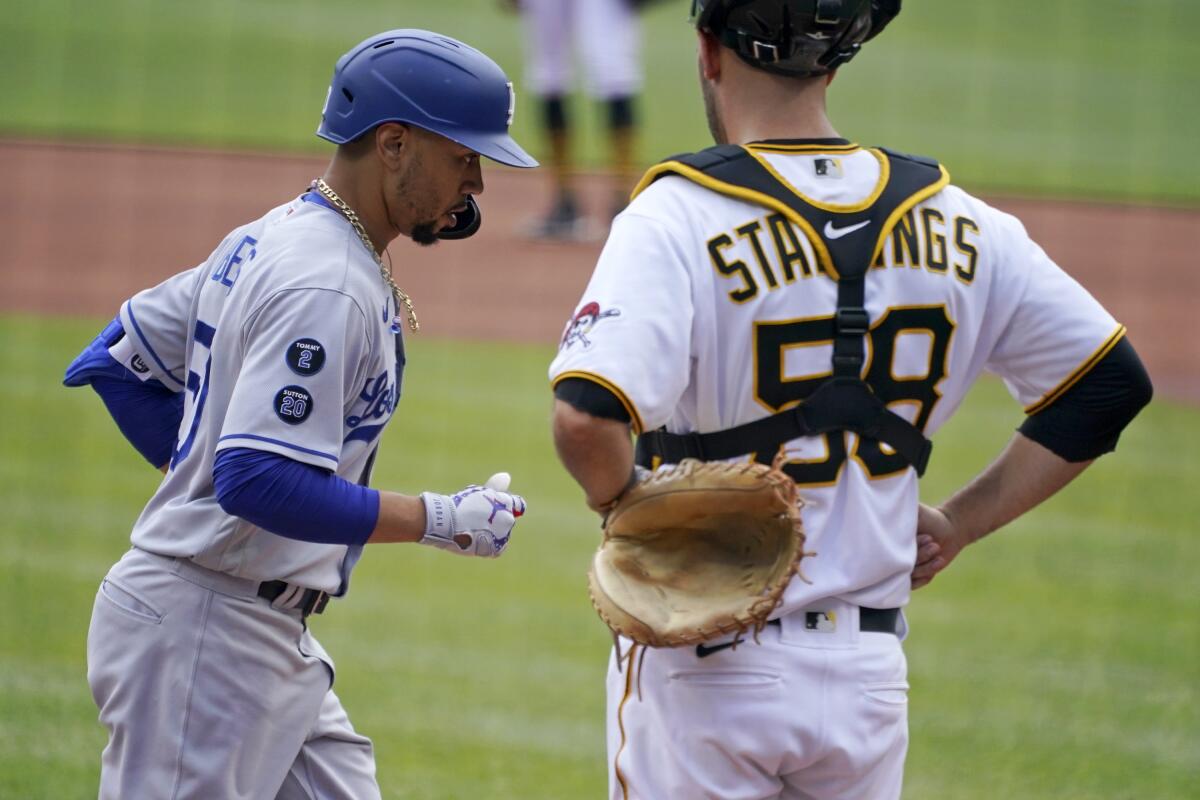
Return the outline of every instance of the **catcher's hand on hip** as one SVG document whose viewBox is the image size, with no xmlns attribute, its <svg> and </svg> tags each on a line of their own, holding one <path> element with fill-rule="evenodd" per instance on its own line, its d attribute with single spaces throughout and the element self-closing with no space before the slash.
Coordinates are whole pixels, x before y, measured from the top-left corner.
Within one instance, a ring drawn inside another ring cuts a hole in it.
<svg viewBox="0 0 1200 800">
<path fill-rule="evenodd" d="M 526 504 L 521 496 L 507 492 L 510 481 L 510 474 L 502 472 L 494 475 L 483 485 L 470 485 L 452 496 L 426 492 L 420 495 L 426 509 L 426 530 L 419 543 L 436 547 L 461 555 L 493 558 L 500 556 L 508 544 L 516 519 L 525 514 Z"/>
<path fill-rule="evenodd" d="M 911 576 L 912 589 L 918 589 L 929 583 L 933 578 L 947 567 L 961 551 L 969 541 L 955 525 L 954 520 L 941 509 L 921 504 L 918 509 L 917 542 L 918 550 L 915 564 Z"/>
</svg>

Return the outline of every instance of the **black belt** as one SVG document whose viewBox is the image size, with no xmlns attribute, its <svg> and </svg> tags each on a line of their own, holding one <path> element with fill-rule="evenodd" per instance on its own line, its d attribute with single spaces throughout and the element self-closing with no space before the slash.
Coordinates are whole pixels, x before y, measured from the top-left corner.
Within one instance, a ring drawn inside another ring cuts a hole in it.
<svg viewBox="0 0 1200 800">
<path fill-rule="evenodd" d="M 896 608 L 882 609 L 860 607 L 860 631 L 899 634 L 898 626 L 900 613 L 900 609 Z"/>
<path fill-rule="evenodd" d="M 325 591 L 313 589 L 305 589 L 299 602 L 293 606 L 301 611 L 302 617 L 306 617 L 312 614 L 321 614 L 329 601 L 329 594 Z M 272 602 L 290 588 L 291 584 L 280 580 L 261 583 L 257 592 L 258 596 Z"/>
<path fill-rule="evenodd" d="M 899 635 L 898 625 L 900 612 L 899 608 L 880 609 L 864 607 L 860 607 L 860 631 L 886 633 Z M 698 658 L 704 658 L 718 651 L 733 647 L 744 641 L 740 636 L 730 641 L 710 646 L 702 644 L 695 647 Z M 825 615 L 821 612 L 806 612 L 805 626 L 808 630 L 820 630 L 820 625 Z M 781 622 L 779 618 L 768 621 L 767 625 L 781 627 Z"/>
<path fill-rule="evenodd" d="M 899 608 L 880 609 L 865 607 L 859 607 L 859 614 L 860 619 L 859 626 L 860 631 L 886 633 L 898 635 L 898 625 L 900 612 Z M 805 619 L 805 626 L 807 630 L 821 630 L 821 623 L 826 620 L 824 612 L 807 611 Z M 776 619 L 767 623 L 779 625 L 780 621 Z"/>
</svg>

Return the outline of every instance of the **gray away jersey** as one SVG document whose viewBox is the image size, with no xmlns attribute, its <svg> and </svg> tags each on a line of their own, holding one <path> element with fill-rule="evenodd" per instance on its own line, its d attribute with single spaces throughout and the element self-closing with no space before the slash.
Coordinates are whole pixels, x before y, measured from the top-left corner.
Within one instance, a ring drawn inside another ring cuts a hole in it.
<svg viewBox="0 0 1200 800">
<path fill-rule="evenodd" d="M 212 474 L 216 451 L 226 448 L 248 448 L 277 453 L 366 485 L 380 436 L 398 401 L 404 358 L 397 309 L 370 253 L 342 215 L 303 196 L 230 233 L 205 263 L 138 294 L 123 305 L 120 316 L 127 335 L 117 359 L 185 395 L 184 414 L 168 473 L 139 518 L 131 534 L 134 546 L 160 554 L 189 558 L 206 567 L 255 580 L 284 580 L 336 594 L 343 592 L 361 548 L 305 542 L 278 536 L 222 511 L 215 497 Z"/>
</svg>

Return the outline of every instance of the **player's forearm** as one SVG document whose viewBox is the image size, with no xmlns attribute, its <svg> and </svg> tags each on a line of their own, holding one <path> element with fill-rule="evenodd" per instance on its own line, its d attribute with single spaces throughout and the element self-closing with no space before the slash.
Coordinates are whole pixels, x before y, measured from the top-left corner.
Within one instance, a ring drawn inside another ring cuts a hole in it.
<svg viewBox="0 0 1200 800">
<path fill-rule="evenodd" d="M 555 400 L 553 435 L 558 455 L 567 470 L 585 491 L 588 505 L 598 510 L 610 504 L 629 484 L 634 462 L 634 456 L 629 424 L 617 420 L 598 418 L 577 409 L 562 400 Z"/>
<path fill-rule="evenodd" d="M 426 529 L 426 513 L 424 504 L 420 497 L 405 495 L 393 492 L 379 491 L 379 516 L 374 530 L 368 539 L 368 543 L 392 543 L 415 542 L 421 539 Z"/>
<path fill-rule="evenodd" d="M 1055 494 L 1090 465 L 1093 461 L 1069 462 L 1018 432 L 1010 441 L 999 457 L 974 479 L 940 507 L 968 543 L 976 541 L 1020 516 Z"/>
</svg>

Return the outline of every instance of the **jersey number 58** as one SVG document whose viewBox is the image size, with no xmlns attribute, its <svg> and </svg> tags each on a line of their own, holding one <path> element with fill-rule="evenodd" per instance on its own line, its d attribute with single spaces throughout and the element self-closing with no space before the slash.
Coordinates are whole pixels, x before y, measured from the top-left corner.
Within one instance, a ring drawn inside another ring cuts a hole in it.
<svg viewBox="0 0 1200 800">
<path fill-rule="evenodd" d="M 905 405 L 916 407 L 914 413 L 907 418 L 922 430 L 941 395 L 936 388 L 946 375 L 949 346 L 955 326 L 943 305 L 889 308 L 869 330 L 864 378 L 878 397 L 898 414 Z M 792 378 L 786 377 L 784 365 L 786 351 L 790 348 L 827 345 L 832 347 L 834 335 L 833 315 L 784 321 L 756 323 L 754 337 L 755 363 L 755 399 L 774 413 L 803 402 L 832 371 Z M 798 484 L 829 485 L 836 481 L 848 457 L 846 431 L 825 433 L 826 457 L 822 459 L 789 461 L 783 468 Z M 904 470 L 908 464 L 887 446 L 873 439 L 858 437 L 850 457 L 858 461 L 872 478 L 884 477 Z M 923 374 L 898 376 L 894 367 L 897 341 L 902 333 L 920 335 L 928 339 L 928 365 Z M 759 453 L 758 458 L 769 461 L 773 455 Z"/>
</svg>

